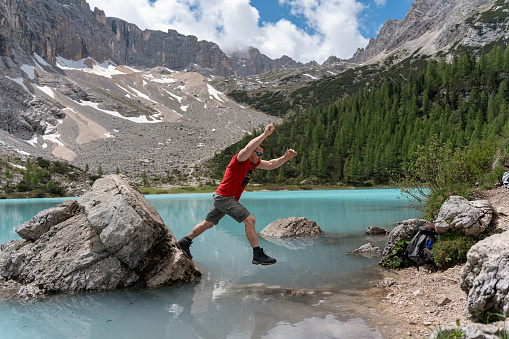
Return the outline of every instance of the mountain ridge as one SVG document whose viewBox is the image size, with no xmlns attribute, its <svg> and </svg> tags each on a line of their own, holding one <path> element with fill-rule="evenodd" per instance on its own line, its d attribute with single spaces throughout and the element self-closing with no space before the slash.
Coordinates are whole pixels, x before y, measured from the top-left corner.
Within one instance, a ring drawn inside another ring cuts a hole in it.
<svg viewBox="0 0 509 339">
<path fill-rule="evenodd" d="M 420 49 L 421 53 L 432 55 L 442 51 L 448 52 L 457 43 L 475 48 L 479 48 L 499 39 L 500 33 L 489 36 L 488 31 L 500 29 L 500 27 L 483 27 L 485 31 L 476 29 L 468 19 L 477 20 L 487 11 L 504 11 L 507 4 L 505 0 L 438 0 L 434 1 L 424 0 L 415 0 L 403 20 L 390 19 L 385 22 L 376 38 L 371 38 L 366 48 L 359 48 L 354 55 L 347 61 L 358 63 L 371 63 L 379 61 L 392 54 L 399 53 L 401 59 Z"/>
<path fill-rule="evenodd" d="M 105 12 L 97 8 L 92 11 L 85 0 L 47 0 L 43 1 L 13 0 L 3 0 L 3 5 L 0 11 L 0 41 L 3 47 L 0 48 L 0 56 L 21 55 L 23 51 L 29 55 L 38 54 L 51 64 L 55 64 L 57 55 L 72 60 L 90 57 L 100 62 L 110 60 L 117 64 L 121 64 L 143 68 L 161 66 L 180 71 L 189 69 L 207 74 L 240 77 L 265 72 L 275 68 L 284 67 L 288 68 L 305 66 L 286 56 L 273 60 L 253 48 L 243 53 L 234 53 L 232 57 L 227 56 L 215 43 L 203 40 L 191 35 L 184 35 L 170 29 L 166 32 L 154 30 L 142 30 L 136 25 L 120 19 L 106 16 Z M 243 66 L 246 57 L 249 65 Z"/>
</svg>

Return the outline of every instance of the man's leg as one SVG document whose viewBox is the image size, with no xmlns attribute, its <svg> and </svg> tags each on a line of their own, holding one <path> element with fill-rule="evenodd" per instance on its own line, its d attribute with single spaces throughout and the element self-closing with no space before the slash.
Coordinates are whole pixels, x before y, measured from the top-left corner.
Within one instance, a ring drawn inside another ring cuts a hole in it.
<svg viewBox="0 0 509 339">
<path fill-rule="evenodd" d="M 256 219 L 255 218 L 251 213 L 243 222 L 245 223 L 245 230 L 247 238 L 252 248 L 258 247 L 258 240 L 256 231 L 255 226 Z"/>
<path fill-rule="evenodd" d="M 188 235 L 187 237 L 191 239 L 192 240 L 194 239 L 205 231 L 213 227 L 214 225 L 214 223 L 210 221 L 203 220 L 203 221 L 196 225 L 193 229 Z"/>
<path fill-rule="evenodd" d="M 248 214 L 250 215 L 243 221 L 245 224 L 245 231 L 249 242 L 253 249 L 253 258 L 252 263 L 257 265 L 260 264 L 265 265 L 269 265 L 273 264 L 277 262 L 277 260 L 265 254 L 262 248 L 259 247 L 257 235 L 255 227 L 255 222 L 256 222 L 255 218 L 252 214 Z"/>
</svg>

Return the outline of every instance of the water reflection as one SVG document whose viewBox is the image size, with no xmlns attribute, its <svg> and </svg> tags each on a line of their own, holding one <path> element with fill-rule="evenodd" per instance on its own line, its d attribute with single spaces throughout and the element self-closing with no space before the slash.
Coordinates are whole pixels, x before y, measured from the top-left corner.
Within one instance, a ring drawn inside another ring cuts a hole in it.
<svg viewBox="0 0 509 339">
<path fill-rule="evenodd" d="M 344 322 L 340 322 L 332 315 L 328 315 L 323 318 L 314 318 L 305 319 L 295 324 L 290 324 L 286 322 L 279 322 L 268 331 L 266 335 L 260 336 L 253 334 L 252 338 L 283 338 L 283 337 L 295 339 L 322 338 L 344 338 L 342 339 L 382 338 L 381 334 L 374 330 L 369 328 L 362 318 L 357 318 Z"/>
<path fill-rule="evenodd" d="M 185 286 L 146 291 L 130 290 L 51 296 L 41 300 L 29 302 L 3 301 L 0 310 L 0 326 L 3 330 L 1 334 L 8 338 L 143 338 L 279 338 L 283 337 L 300 338 L 322 337 L 339 338 L 381 338 L 380 333 L 370 327 L 357 315 L 352 314 L 341 319 L 330 313 L 335 306 L 327 300 L 329 296 L 316 290 L 289 295 L 283 288 L 256 284 L 241 286 L 230 285 L 221 294 L 212 293 L 219 285 L 206 279 L 199 284 L 192 286 Z"/>
<path fill-rule="evenodd" d="M 278 246 L 283 246 L 289 249 L 294 250 L 302 250 L 313 245 L 317 240 L 319 238 L 304 238 L 300 239 L 280 238 L 264 238 L 268 241 Z"/>
</svg>

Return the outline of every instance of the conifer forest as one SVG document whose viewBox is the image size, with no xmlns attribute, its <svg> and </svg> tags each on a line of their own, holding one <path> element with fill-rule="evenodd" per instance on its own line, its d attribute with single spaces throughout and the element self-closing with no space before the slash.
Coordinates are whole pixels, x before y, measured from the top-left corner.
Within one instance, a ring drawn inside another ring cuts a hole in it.
<svg viewBox="0 0 509 339">
<path fill-rule="evenodd" d="M 346 71 L 339 76 L 317 81 L 305 87 L 287 93 L 273 92 L 280 99 L 275 107 L 265 107 L 265 111 L 277 115 L 289 115 L 270 137 L 264 141 L 264 160 L 283 156 L 286 149 L 293 148 L 299 153 L 291 162 L 275 171 L 257 171 L 253 181 L 262 183 L 269 182 L 292 184 L 306 183 L 313 184 L 341 184 L 357 186 L 387 185 L 395 175 L 405 175 L 404 169 L 418 158 L 418 150 L 428 145 L 433 140 L 450 150 L 477 147 L 485 141 L 501 142 L 509 136 L 509 47 L 493 46 L 476 53 L 458 52 L 454 57 L 430 58 L 414 55 L 392 65 L 389 57 L 383 64 L 367 66 Z M 213 157 L 214 175 L 219 178 L 234 154 L 244 147 L 249 140 L 253 138 L 253 133 Z M 235 92 L 230 95 L 238 100 L 243 97 L 244 103 L 256 106 L 256 97 L 247 98 L 244 93 Z"/>
</svg>

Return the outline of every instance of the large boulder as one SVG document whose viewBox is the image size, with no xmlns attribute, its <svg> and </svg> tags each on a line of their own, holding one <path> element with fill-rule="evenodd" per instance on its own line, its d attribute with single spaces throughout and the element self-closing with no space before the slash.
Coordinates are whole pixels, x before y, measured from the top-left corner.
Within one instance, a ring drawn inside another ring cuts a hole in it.
<svg viewBox="0 0 509 339">
<path fill-rule="evenodd" d="M 137 267 L 158 238 L 169 232 L 162 219 L 153 206 L 149 203 L 132 182 L 128 181 L 125 176 L 111 176 L 100 180 L 96 181 L 92 189 L 84 194 L 78 201 L 92 228 L 96 231 L 107 250 L 128 266 L 132 268 Z"/>
<path fill-rule="evenodd" d="M 290 217 L 286 219 L 278 219 L 271 223 L 262 230 L 259 234 L 261 237 L 268 238 L 275 238 L 298 237 L 316 237 L 323 233 L 323 230 L 319 227 L 315 221 L 302 217 Z"/>
<path fill-rule="evenodd" d="M 113 175 L 97 180 L 89 192 L 77 201 L 68 201 L 58 206 L 39 213 L 32 220 L 18 227 L 18 234 L 24 239 L 11 241 L 1 246 L 0 253 L 0 283 L 15 282 L 19 285 L 19 295 L 32 296 L 48 292 L 116 289 L 123 287 L 156 287 L 177 282 L 191 282 L 197 280 L 200 275 L 192 260 L 187 259 L 175 245 L 175 238 L 155 209 L 128 178 L 122 175 Z"/>
<path fill-rule="evenodd" d="M 389 234 L 387 243 L 383 251 L 380 263 L 382 263 L 390 257 L 392 252 L 397 245 L 400 240 L 408 240 L 412 239 L 414 235 L 418 232 L 419 228 L 429 223 L 429 222 L 423 219 L 409 219 L 404 221 L 396 223 L 396 226 Z"/>
<path fill-rule="evenodd" d="M 437 220 L 434 222 L 437 234 L 444 233 L 450 231 L 456 231 L 461 230 L 470 235 L 476 235 L 481 233 L 487 228 L 491 221 L 493 214 L 493 208 L 487 200 L 481 200 L 471 201 L 459 196 L 451 196 L 445 201 L 440 210 Z"/>
<path fill-rule="evenodd" d="M 479 242 L 472 247 L 467 254 L 467 262 L 462 269 L 461 276 L 461 287 L 467 294 L 467 306 L 465 312 L 466 316 L 475 319 L 491 314 L 501 314 L 508 318 L 509 314 L 509 230 L 503 233 L 493 235 Z M 479 319 L 483 321 L 486 319 Z"/>
</svg>

